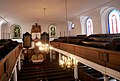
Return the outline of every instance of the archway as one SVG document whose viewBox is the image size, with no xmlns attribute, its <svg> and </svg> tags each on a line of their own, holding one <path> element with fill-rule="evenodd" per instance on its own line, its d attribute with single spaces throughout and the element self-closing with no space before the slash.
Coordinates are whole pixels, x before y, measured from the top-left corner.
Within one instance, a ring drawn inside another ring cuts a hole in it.
<svg viewBox="0 0 120 81">
<path fill-rule="evenodd" d="M 109 31 L 108 28 L 108 16 L 110 11 L 115 9 L 117 8 L 111 7 L 106 6 L 106 7 L 101 8 L 100 12 L 101 18 L 101 22 L 102 30 L 102 34 L 110 33 L 107 31 Z"/>
</svg>

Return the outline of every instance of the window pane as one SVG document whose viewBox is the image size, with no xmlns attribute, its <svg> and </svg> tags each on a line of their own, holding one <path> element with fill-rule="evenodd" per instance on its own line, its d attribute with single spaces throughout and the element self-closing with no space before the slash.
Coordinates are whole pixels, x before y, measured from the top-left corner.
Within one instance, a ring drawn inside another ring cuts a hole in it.
<svg viewBox="0 0 120 81">
<path fill-rule="evenodd" d="M 86 21 L 86 31 L 87 35 L 93 34 L 93 23 L 91 18 L 88 18 Z"/>
<path fill-rule="evenodd" d="M 108 18 L 108 31 L 110 34 L 113 33 L 120 33 L 120 14 L 118 10 L 113 10 L 109 13 Z"/>
</svg>

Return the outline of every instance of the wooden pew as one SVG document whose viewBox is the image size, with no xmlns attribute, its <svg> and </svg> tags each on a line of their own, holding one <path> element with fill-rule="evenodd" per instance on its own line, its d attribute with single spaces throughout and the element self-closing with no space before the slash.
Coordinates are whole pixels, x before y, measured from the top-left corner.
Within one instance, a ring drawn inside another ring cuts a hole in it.
<svg viewBox="0 0 120 81">
<path fill-rule="evenodd" d="M 118 42 L 119 44 L 120 42 L 120 34 L 93 34 L 87 37 L 81 41 L 79 41 L 78 45 L 90 46 L 91 47 L 100 48 L 104 49 L 115 50 Z"/>
<path fill-rule="evenodd" d="M 59 42 L 66 43 L 75 44 L 80 43 L 78 42 L 82 40 L 87 36 L 85 35 L 79 35 L 75 36 L 65 37 L 60 37 L 57 39 L 52 40 L 55 42 Z"/>
<path fill-rule="evenodd" d="M 51 42 L 51 45 L 55 48 L 65 51 L 77 56 L 85 59 L 94 63 L 104 66 L 104 67 L 108 69 L 106 70 L 108 75 L 109 75 L 110 70 L 109 72 L 108 70 L 110 69 L 118 72 L 119 74 L 120 70 L 120 62 L 119 57 L 120 59 L 120 53 L 119 51 L 104 49 L 98 48 L 87 46 L 77 45 L 65 43 L 57 42 Z M 98 70 L 102 72 L 103 72 L 102 70 L 98 69 L 96 70 Z M 117 74 L 116 76 L 119 78 Z"/>
</svg>

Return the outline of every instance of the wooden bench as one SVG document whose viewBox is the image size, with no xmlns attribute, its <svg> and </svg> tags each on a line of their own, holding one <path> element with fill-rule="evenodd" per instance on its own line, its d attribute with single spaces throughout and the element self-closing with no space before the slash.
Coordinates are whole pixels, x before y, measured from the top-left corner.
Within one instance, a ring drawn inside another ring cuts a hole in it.
<svg viewBox="0 0 120 81">
<path fill-rule="evenodd" d="M 79 42 L 78 44 L 81 45 L 93 47 L 107 49 L 111 50 L 115 50 L 118 42 L 119 44 L 120 42 L 120 34 L 95 34 L 91 35 L 80 41 Z"/>
<path fill-rule="evenodd" d="M 59 42 L 66 43 L 75 44 L 79 43 L 79 41 L 84 39 L 86 36 L 87 35 L 79 35 L 75 36 L 65 37 L 60 37 L 57 39 L 52 40 L 55 42 Z"/>
</svg>

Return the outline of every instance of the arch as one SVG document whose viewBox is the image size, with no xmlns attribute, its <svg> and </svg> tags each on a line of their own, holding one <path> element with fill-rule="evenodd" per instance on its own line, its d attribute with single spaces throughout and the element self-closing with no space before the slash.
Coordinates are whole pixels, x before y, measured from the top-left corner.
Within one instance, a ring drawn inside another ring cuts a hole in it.
<svg viewBox="0 0 120 81">
<path fill-rule="evenodd" d="M 21 39 L 22 30 L 20 26 L 20 25 L 13 24 L 12 26 L 11 24 L 11 38 L 16 39 Z"/>
<path fill-rule="evenodd" d="M 49 28 L 49 37 L 56 37 L 57 35 L 57 29 L 55 25 L 50 25 Z"/>
<path fill-rule="evenodd" d="M 89 16 L 86 21 L 86 34 L 88 35 L 93 34 L 93 23 L 91 18 Z"/>
<path fill-rule="evenodd" d="M 85 24 L 88 17 L 89 16 L 80 16 L 81 29 L 81 33 L 84 34 L 86 34 L 86 25 Z"/>
<path fill-rule="evenodd" d="M 10 39 L 10 34 L 9 27 L 9 23 L 2 21 L 1 26 L 1 39 Z"/>
<path fill-rule="evenodd" d="M 0 21 L 0 39 L 2 39 L 2 25 L 3 21 L 1 19 Z"/>
<path fill-rule="evenodd" d="M 71 21 L 68 21 L 68 29 L 69 31 L 75 28 L 75 24 Z"/>
<path fill-rule="evenodd" d="M 92 19 L 88 16 L 81 16 L 80 18 L 81 26 L 82 32 L 81 30 L 82 34 L 87 34 L 88 35 L 93 34 L 93 24 Z M 91 33 L 89 32 L 88 31 L 91 31 Z M 91 27 L 90 28 L 90 26 L 91 26 Z M 89 29 L 90 29 L 91 30 L 89 30 Z"/>
<path fill-rule="evenodd" d="M 120 12 L 119 11 L 114 9 L 115 10 L 111 10 L 108 15 L 108 32 L 111 33 L 120 33 Z"/>
<path fill-rule="evenodd" d="M 118 10 L 114 7 L 105 6 L 107 7 L 102 7 L 100 11 L 101 21 L 102 30 L 102 34 L 104 34 L 109 33 L 108 24 L 108 16 L 110 11 L 115 9 Z"/>
</svg>

